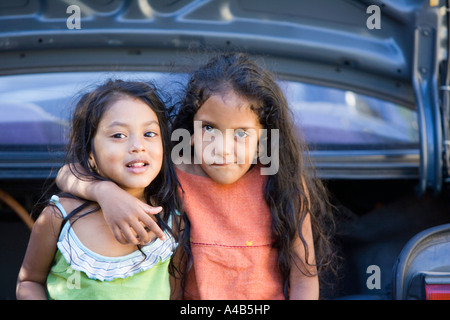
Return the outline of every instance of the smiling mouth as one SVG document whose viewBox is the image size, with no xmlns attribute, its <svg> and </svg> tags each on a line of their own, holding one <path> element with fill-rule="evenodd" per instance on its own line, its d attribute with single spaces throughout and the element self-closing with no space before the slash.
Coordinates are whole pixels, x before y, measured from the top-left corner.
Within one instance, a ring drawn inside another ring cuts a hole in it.
<svg viewBox="0 0 450 320">
<path fill-rule="evenodd" d="M 128 168 L 136 169 L 143 168 L 149 165 L 149 163 L 145 161 L 141 160 L 134 160 L 136 161 L 132 161 L 127 164 L 126 165 L 127 169 Z"/>
</svg>

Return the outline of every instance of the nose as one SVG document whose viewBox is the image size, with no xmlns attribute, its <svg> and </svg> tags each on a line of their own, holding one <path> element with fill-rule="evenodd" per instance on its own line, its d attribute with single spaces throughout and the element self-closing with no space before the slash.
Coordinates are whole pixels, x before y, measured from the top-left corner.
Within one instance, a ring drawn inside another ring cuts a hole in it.
<svg viewBox="0 0 450 320">
<path fill-rule="evenodd" d="M 227 132 L 223 135 L 219 135 L 219 136 L 215 138 L 217 139 L 215 145 L 216 154 L 218 155 L 222 155 L 224 157 L 233 153 L 234 147 L 234 139 L 233 135 L 228 132 L 228 129 Z"/>
<path fill-rule="evenodd" d="M 131 140 L 131 143 L 129 152 L 131 153 L 144 152 L 145 150 L 145 145 L 143 137 L 134 136 Z"/>
</svg>

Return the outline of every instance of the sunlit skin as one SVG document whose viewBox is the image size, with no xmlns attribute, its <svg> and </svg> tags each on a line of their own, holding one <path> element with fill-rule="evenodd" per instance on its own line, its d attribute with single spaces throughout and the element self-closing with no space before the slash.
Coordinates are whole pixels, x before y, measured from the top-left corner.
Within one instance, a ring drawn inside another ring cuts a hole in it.
<svg viewBox="0 0 450 320">
<path fill-rule="evenodd" d="M 197 129 L 191 140 L 194 146 L 194 152 L 196 159 L 193 164 L 180 166 L 181 170 L 198 175 L 207 176 L 221 184 L 230 184 L 235 182 L 248 172 L 257 154 L 257 147 L 262 127 L 259 122 L 258 116 L 251 108 L 251 102 L 232 91 L 223 94 L 214 95 L 207 99 L 194 116 L 194 123 L 200 124 L 201 132 Z"/>
<path fill-rule="evenodd" d="M 138 198 L 142 198 L 144 189 L 157 175 L 161 169 L 163 158 L 163 149 L 157 115 L 150 107 L 139 99 L 123 98 L 112 104 L 102 117 L 94 140 L 94 154 L 91 154 L 90 161 L 91 166 L 96 168 L 99 174 L 114 181 L 122 188 Z"/>
</svg>

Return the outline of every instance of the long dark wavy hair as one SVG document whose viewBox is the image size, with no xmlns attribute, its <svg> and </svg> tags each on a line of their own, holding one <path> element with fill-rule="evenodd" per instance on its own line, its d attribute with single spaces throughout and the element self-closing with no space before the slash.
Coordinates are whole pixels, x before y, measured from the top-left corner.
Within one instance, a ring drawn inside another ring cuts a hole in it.
<svg viewBox="0 0 450 320">
<path fill-rule="evenodd" d="M 273 247 L 278 250 L 278 265 L 284 284 L 284 296 L 289 298 L 289 276 L 292 267 L 296 267 L 308 276 L 313 276 L 304 265 L 297 264 L 293 266 L 292 261 L 302 261 L 295 257 L 293 247 L 294 240 L 298 234 L 306 252 L 305 261 L 309 261 L 310 249 L 301 232 L 304 219 L 310 213 L 314 240 L 315 262 L 320 279 L 324 271 L 333 269 L 337 257 L 332 242 L 335 226 L 331 206 L 326 189 L 316 175 L 309 159 L 307 145 L 296 133 L 293 118 L 284 95 L 276 81 L 274 75 L 242 53 L 225 53 L 217 55 L 206 64 L 193 73 L 187 85 L 187 89 L 173 124 L 173 129 L 184 128 L 193 133 L 194 115 L 208 98 L 214 95 L 227 93 L 231 90 L 240 96 L 257 103 L 251 109 L 256 113 L 263 128 L 267 130 L 267 137 L 270 142 L 272 129 L 279 129 L 279 168 L 277 173 L 267 176 L 264 192 L 265 199 L 270 209 L 272 219 Z M 180 244 L 184 249 L 188 266 L 193 262 L 189 244 L 189 223 L 187 222 Z M 272 154 L 268 143 L 268 153 Z"/>
</svg>

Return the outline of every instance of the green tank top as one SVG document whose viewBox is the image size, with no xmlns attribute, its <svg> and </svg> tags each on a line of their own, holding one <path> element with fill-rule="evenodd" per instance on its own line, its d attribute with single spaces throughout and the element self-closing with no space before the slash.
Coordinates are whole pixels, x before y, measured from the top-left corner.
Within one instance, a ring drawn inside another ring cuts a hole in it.
<svg viewBox="0 0 450 320">
<path fill-rule="evenodd" d="M 77 299 L 88 300 L 121 300 L 156 299 L 161 300 L 170 298 L 170 289 L 168 268 L 171 256 L 175 246 L 175 240 L 166 232 L 166 241 L 158 239 L 141 248 L 142 252 L 138 250 L 128 255 L 120 257 L 106 257 L 93 252 L 83 245 L 67 222 L 60 234 L 57 245 L 58 249 L 52 266 L 47 278 L 47 291 L 49 299 L 60 300 L 73 300 Z M 56 205 L 65 217 L 66 213 L 57 196 L 53 196 L 51 202 Z"/>
<path fill-rule="evenodd" d="M 65 300 L 135 300 L 146 299 L 163 300 L 170 298 L 169 274 L 168 269 L 169 259 L 162 262 L 158 263 L 150 269 L 146 270 L 125 278 L 119 278 L 109 281 L 103 281 L 95 279 L 90 279 L 84 272 L 72 269 L 58 249 L 55 259 L 55 263 L 52 267 L 47 279 L 48 299 Z"/>
</svg>

